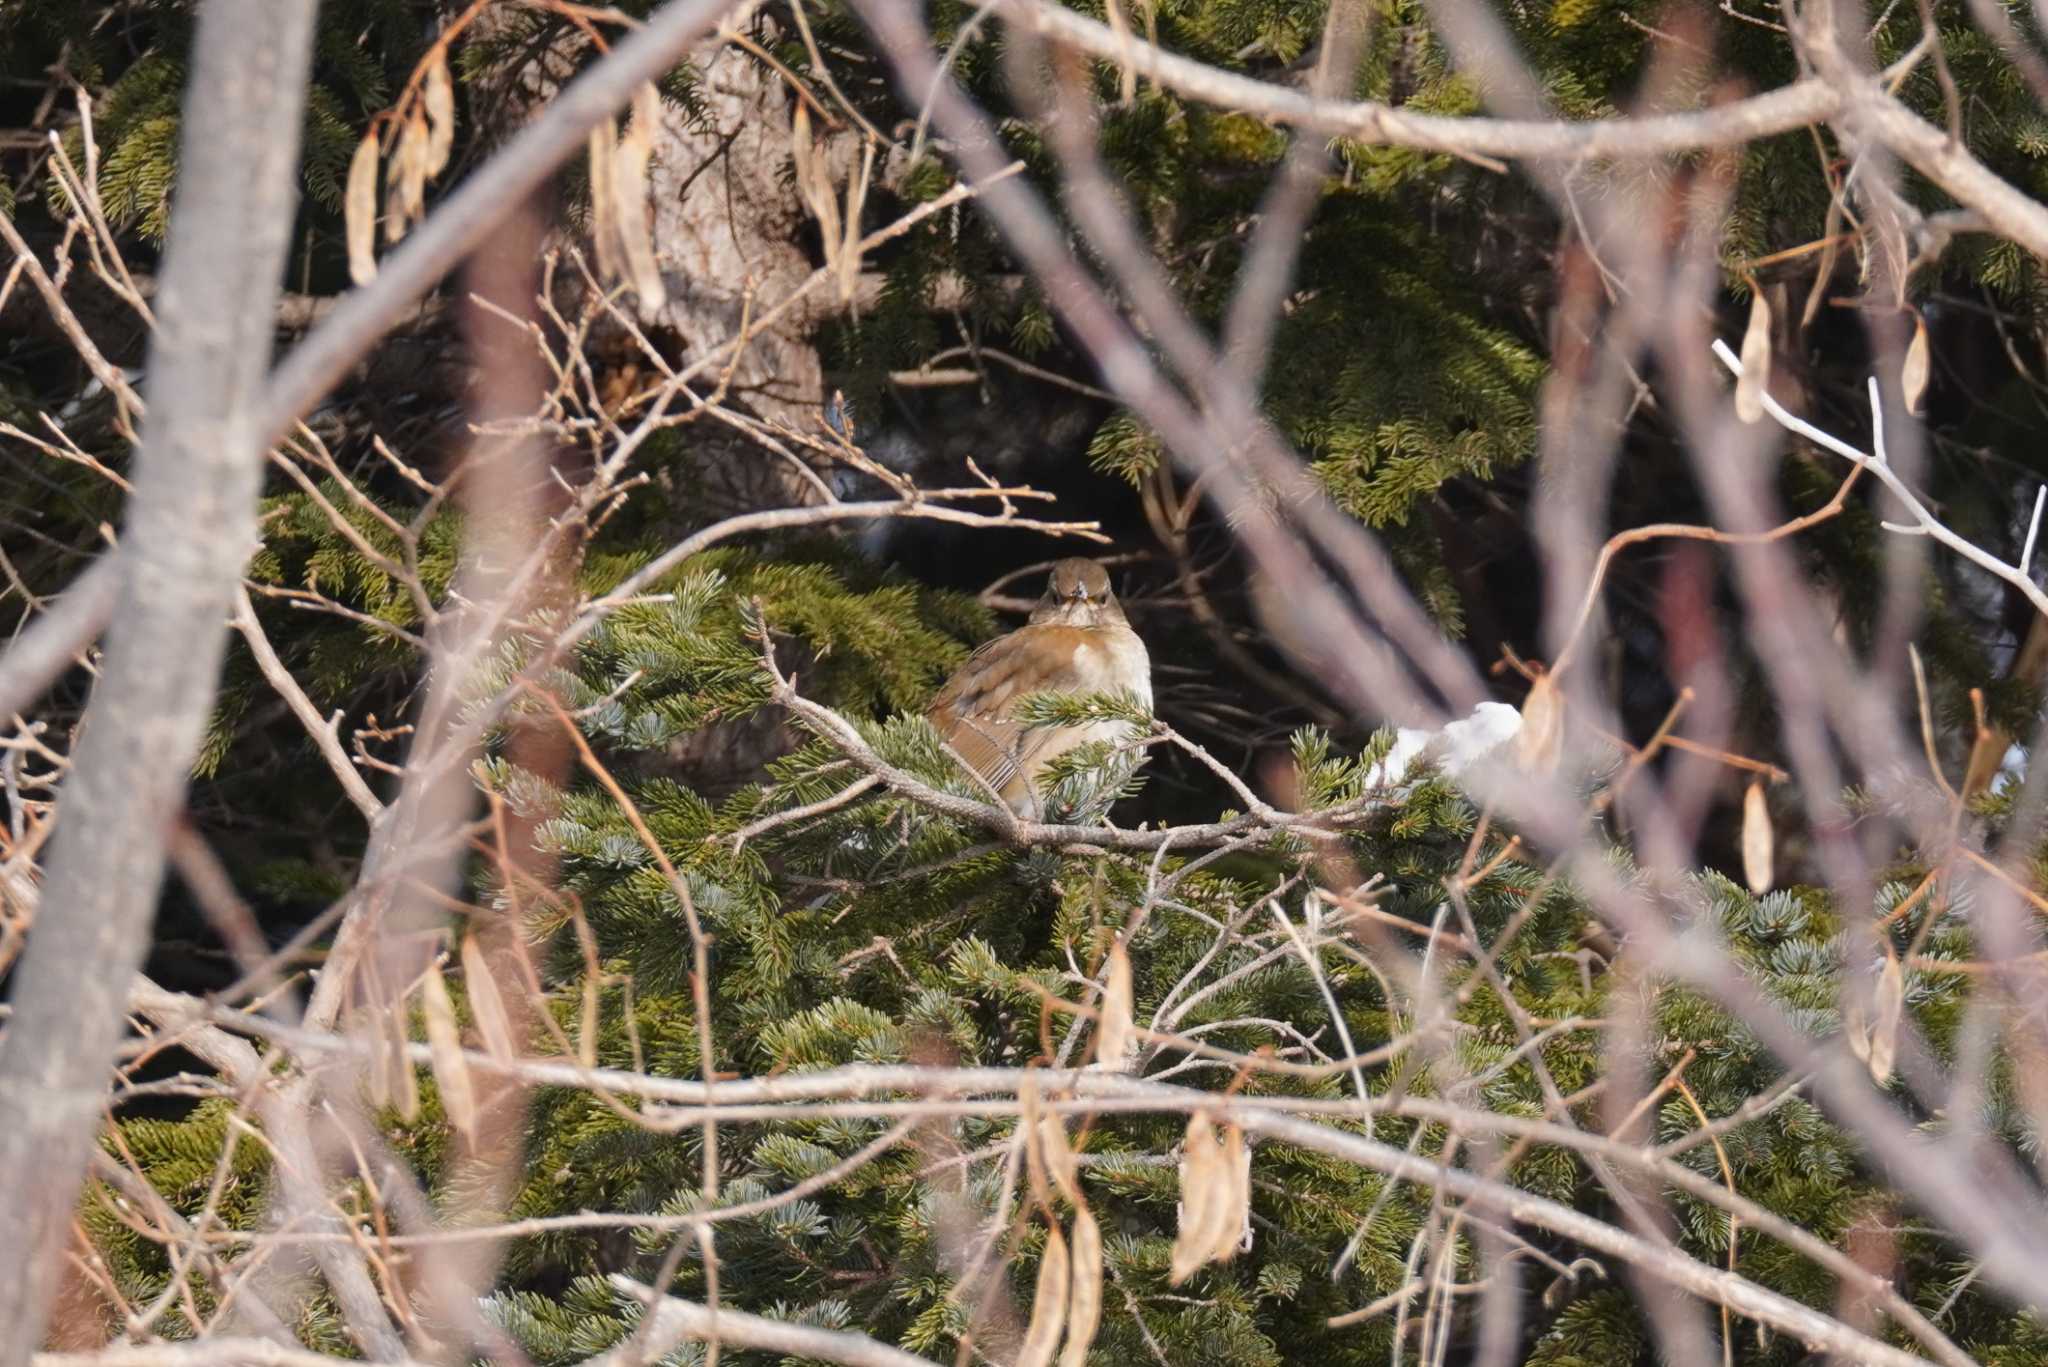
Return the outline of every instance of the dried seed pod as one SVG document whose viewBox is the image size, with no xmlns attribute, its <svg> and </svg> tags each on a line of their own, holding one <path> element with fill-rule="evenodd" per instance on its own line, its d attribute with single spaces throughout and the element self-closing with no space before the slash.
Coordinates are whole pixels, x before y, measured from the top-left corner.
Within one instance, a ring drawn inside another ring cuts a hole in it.
<svg viewBox="0 0 2048 1367">
<path fill-rule="evenodd" d="M 393 1104 L 400 1118 L 407 1122 L 415 1121 L 420 1113 L 419 1081 L 408 1051 L 410 1042 L 406 1014 L 401 1003 L 398 1008 L 382 1013 L 387 1025 L 379 1031 L 378 1047 L 390 1049 L 395 1066 L 392 1077 L 395 1093 Z"/>
<path fill-rule="evenodd" d="M 1095 1063 L 1101 1068 L 1118 1071 L 1127 1069 L 1136 1044 L 1132 971 L 1128 954 L 1123 944 L 1119 941 L 1112 945 L 1108 957 L 1103 999 L 1095 1039 Z"/>
<path fill-rule="evenodd" d="M 1063 1121 L 1059 1115 L 1048 1112 L 1039 1116 L 1035 1127 L 1036 1145 L 1046 1173 L 1055 1188 L 1070 1201 L 1078 1205 L 1080 1201 L 1074 1158 Z"/>
<path fill-rule="evenodd" d="M 829 166 L 813 144 L 808 110 L 800 100 L 793 120 L 791 150 L 796 185 L 805 204 L 820 226 L 820 239 L 827 268 L 843 278 L 842 259 L 845 247 L 837 197 Z"/>
<path fill-rule="evenodd" d="M 518 1053 L 510 1017 L 494 976 L 474 934 L 464 934 L 461 947 L 461 960 L 467 994 L 487 1051 L 500 1062 L 512 1063 Z"/>
<path fill-rule="evenodd" d="M 379 165 L 379 137 L 373 128 L 359 143 L 350 163 L 344 198 L 344 214 L 349 268 L 352 281 L 358 286 L 368 284 L 376 272 L 374 250 L 377 180 Z"/>
<path fill-rule="evenodd" d="M 1219 1223 L 1216 1213 L 1227 1201 L 1229 1179 L 1223 1168 L 1223 1152 L 1217 1141 L 1212 1122 L 1205 1113 L 1197 1111 L 1189 1117 L 1179 1168 L 1181 1195 L 1176 1234 L 1171 1257 L 1170 1284 L 1177 1286 L 1210 1260 Z"/>
<path fill-rule="evenodd" d="M 1881 1087 L 1888 1082 L 1893 1071 L 1903 1008 L 1903 973 L 1899 961 L 1887 945 L 1886 961 L 1876 988 L 1875 1013 L 1870 1027 L 1867 1063 L 1873 1080 Z"/>
<path fill-rule="evenodd" d="M 875 156 L 875 145 L 871 142 L 864 145 L 860 170 L 847 185 L 842 244 L 837 259 L 839 294 L 842 303 L 850 302 L 855 297 L 862 258 L 860 227 L 866 199 L 870 189 Z"/>
<path fill-rule="evenodd" d="M 427 973 L 423 991 L 424 1016 L 431 1063 L 445 1112 L 450 1121 L 473 1148 L 476 1138 L 477 1110 L 473 1085 L 467 1062 L 464 1058 L 453 1004 L 438 966 Z"/>
<path fill-rule="evenodd" d="M 588 169 L 590 192 L 592 246 L 599 278 L 608 284 L 618 278 L 620 267 L 613 182 L 617 143 L 617 130 L 612 121 L 607 119 L 592 127 L 588 140 Z"/>
<path fill-rule="evenodd" d="M 1841 1006 L 1843 1037 L 1852 1054 L 1867 1066 L 1871 1056 L 1871 1036 L 1869 1015 L 1862 1001 L 1852 989 L 1847 1000 Z"/>
<path fill-rule="evenodd" d="M 1059 1357 L 1059 1367 L 1083 1367 L 1100 1322 L 1104 1281 L 1104 1270 L 1100 1230 L 1092 1214 L 1085 1206 L 1077 1206 L 1071 1233 L 1071 1278 L 1065 1342 Z"/>
<path fill-rule="evenodd" d="M 1218 1201 L 1210 1257 L 1213 1261 L 1228 1262 L 1246 1245 L 1249 1228 L 1250 1182 L 1250 1156 L 1241 1125 L 1230 1123 L 1225 1125 L 1221 1149 L 1225 1199 Z"/>
<path fill-rule="evenodd" d="M 1931 374 L 1931 353 L 1927 327 L 1924 319 L 1916 312 L 1914 317 L 1915 331 L 1903 358 L 1900 381 L 1903 398 L 1908 411 L 1916 416 L 1924 413 L 1924 400 Z"/>
<path fill-rule="evenodd" d="M 660 110 L 659 96 L 652 84 L 644 84 L 635 91 L 631 121 L 618 143 L 612 178 L 614 209 L 622 259 L 636 294 L 642 322 L 651 322 L 666 303 L 666 287 L 658 266 L 648 216 L 648 172 Z"/>
<path fill-rule="evenodd" d="M 394 162 L 386 167 L 382 217 L 383 235 L 387 246 L 394 245 L 401 241 L 407 228 L 407 218 L 404 205 L 403 188 L 398 179 L 396 166 Z"/>
<path fill-rule="evenodd" d="M 403 220 L 398 226 L 398 232 L 424 216 L 424 191 L 427 175 L 430 137 L 424 117 L 416 112 L 403 126 L 387 177 L 398 186 L 400 208 Z"/>
<path fill-rule="evenodd" d="M 1759 777 L 1749 784 L 1745 795 L 1741 836 L 1741 849 L 1746 881 L 1752 893 L 1762 895 L 1770 890 L 1774 876 L 1774 832 L 1762 781 Z"/>
<path fill-rule="evenodd" d="M 811 126 L 807 103 L 799 99 L 792 120 L 791 154 L 796 183 L 801 193 L 808 195 L 812 174 L 813 148 L 811 136 Z"/>
<path fill-rule="evenodd" d="M 1016 1367 L 1050 1367 L 1066 1321 L 1070 1281 L 1069 1257 L 1066 1243 L 1057 1227 L 1050 1227 L 1038 1274 L 1031 1317 L 1015 1361 Z"/>
<path fill-rule="evenodd" d="M 1544 673 L 1535 679 L 1521 709 L 1522 722 L 1516 738 L 1517 752 L 1521 765 L 1530 772 L 1545 773 L 1555 769 L 1561 756 L 1563 735 L 1563 701 L 1552 674 Z"/>
<path fill-rule="evenodd" d="M 1754 423 L 1762 417 L 1764 412 L 1762 399 L 1768 388 L 1772 349 L 1770 308 L 1763 290 L 1752 281 L 1750 317 L 1740 351 L 1741 373 L 1738 377 L 1735 390 L 1735 406 L 1738 417 L 1745 423 Z"/>
<path fill-rule="evenodd" d="M 447 165 L 451 154 L 455 127 L 455 102 L 445 46 L 435 51 L 424 80 L 422 101 L 429 131 L 425 171 L 427 178 L 437 176 Z"/>
<path fill-rule="evenodd" d="M 366 1085 L 369 1099 L 374 1108 L 383 1109 L 391 1106 L 396 1096 L 392 1073 L 392 1057 L 388 1030 L 373 1026 L 367 1033 L 369 1046 Z M 405 1065 L 402 1050 L 398 1060 L 400 1068 Z"/>
</svg>

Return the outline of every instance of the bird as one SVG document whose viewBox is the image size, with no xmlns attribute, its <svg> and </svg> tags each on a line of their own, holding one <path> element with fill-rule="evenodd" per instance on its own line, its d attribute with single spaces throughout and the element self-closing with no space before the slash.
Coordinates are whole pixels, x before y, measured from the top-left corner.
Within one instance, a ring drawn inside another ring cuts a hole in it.
<svg viewBox="0 0 2048 1367">
<path fill-rule="evenodd" d="M 927 717 L 958 759 L 979 775 L 1017 817 L 1039 819 L 1043 805 L 1039 780 L 1054 759 L 1090 741 L 1125 742 L 1136 729 L 1126 720 L 1029 727 L 1014 715 L 1021 700 L 1035 693 L 1095 694 L 1127 690 L 1149 709 L 1152 701 L 1150 661 L 1145 645 L 1127 621 L 1104 567 L 1095 560 L 1072 556 L 1053 564 L 1044 594 L 1025 625 L 978 648 L 946 682 L 927 709 Z"/>
</svg>

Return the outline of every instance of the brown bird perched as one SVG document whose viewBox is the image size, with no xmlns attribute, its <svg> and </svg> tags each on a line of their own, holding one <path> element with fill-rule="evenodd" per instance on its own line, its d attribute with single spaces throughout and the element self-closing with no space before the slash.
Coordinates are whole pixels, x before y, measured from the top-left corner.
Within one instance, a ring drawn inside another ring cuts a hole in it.
<svg viewBox="0 0 2048 1367">
<path fill-rule="evenodd" d="M 1092 694 L 1130 690 L 1149 708 L 1152 700 L 1149 659 L 1145 646 L 1127 622 L 1102 565 L 1087 558 L 1067 558 L 1054 564 L 1045 593 L 1025 626 L 981 646 L 946 683 L 928 709 L 928 718 L 957 756 L 979 774 L 1017 815 L 1035 819 L 1040 813 L 1039 779 L 1053 759 L 1091 741 L 1124 742 L 1135 729 L 1126 721 L 1093 722 L 1076 726 L 1027 726 L 1013 715 L 1021 699 L 1035 693 Z"/>
</svg>

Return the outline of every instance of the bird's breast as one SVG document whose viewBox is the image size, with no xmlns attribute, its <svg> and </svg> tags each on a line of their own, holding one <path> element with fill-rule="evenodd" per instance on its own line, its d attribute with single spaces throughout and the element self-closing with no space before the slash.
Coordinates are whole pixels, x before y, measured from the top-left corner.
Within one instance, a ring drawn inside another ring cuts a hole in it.
<svg viewBox="0 0 2048 1367">
<path fill-rule="evenodd" d="M 1087 646 L 1090 676 L 1081 692 L 1113 692 L 1122 688 L 1136 694 L 1149 709 L 1152 702 L 1149 657 L 1141 639 L 1135 633 L 1127 629 L 1096 632 L 1096 639 Z"/>
</svg>

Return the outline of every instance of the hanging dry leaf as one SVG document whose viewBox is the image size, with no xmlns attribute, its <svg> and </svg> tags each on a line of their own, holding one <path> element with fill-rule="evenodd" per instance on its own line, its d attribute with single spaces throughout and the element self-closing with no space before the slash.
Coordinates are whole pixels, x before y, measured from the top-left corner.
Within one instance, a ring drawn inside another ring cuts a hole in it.
<svg viewBox="0 0 2048 1367">
<path fill-rule="evenodd" d="M 621 256 L 636 295 L 642 321 L 650 324 L 666 303 L 666 288 L 657 261 L 649 224 L 648 173 L 660 111 L 659 96 L 652 84 L 644 83 L 635 91 L 631 121 L 619 141 L 611 179 Z"/>
<path fill-rule="evenodd" d="M 395 1096 L 392 1075 L 392 1060 L 387 1032 L 373 1027 L 368 1033 L 368 1069 L 365 1081 L 369 1099 L 374 1108 L 383 1109 L 391 1106 Z M 399 1061 L 403 1065 L 402 1053 Z"/>
<path fill-rule="evenodd" d="M 1811 327 L 1831 283 L 1841 247 L 1843 210 L 1840 194 L 1831 198 L 1822 231 L 1822 239 L 1825 244 L 1801 317 L 1800 326 L 1801 330 Z"/>
<path fill-rule="evenodd" d="M 1902 1016 L 1904 987 L 1902 969 L 1899 961 L 1887 945 L 1886 961 L 1877 983 L 1874 1018 L 1871 1022 L 1867 1063 L 1873 1080 L 1881 1087 L 1888 1082 L 1892 1074 L 1896 1055 L 1897 1037 Z"/>
<path fill-rule="evenodd" d="M 374 249 L 379 140 L 373 128 L 359 143 L 350 163 L 344 198 L 344 212 L 349 269 L 352 281 L 359 286 L 368 284 L 376 272 Z"/>
<path fill-rule="evenodd" d="M 364 966 L 366 1005 L 353 1011 L 349 1033 L 360 1037 L 370 1049 L 372 1074 L 369 1080 L 373 1101 L 391 1107 L 405 1122 L 415 1120 L 419 1113 L 418 1082 L 409 1057 L 408 1018 L 402 1001 L 385 1006 L 386 989 L 374 960 Z"/>
<path fill-rule="evenodd" d="M 1018 1134 L 1024 1142 L 1024 1157 L 1027 1187 L 1033 1200 L 1041 1207 L 1050 1207 L 1054 1193 L 1048 1179 L 1047 1149 L 1048 1142 L 1042 1123 L 1035 1071 L 1027 1071 L 1018 1091 L 1019 1113 Z"/>
<path fill-rule="evenodd" d="M 447 165 L 451 154 L 455 127 L 455 106 L 453 89 L 445 47 L 436 50 L 425 77 L 423 89 L 423 104 L 429 130 L 425 171 L 427 178 L 437 176 Z"/>
<path fill-rule="evenodd" d="M 1056 1113 L 1046 1112 L 1037 1119 L 1035 1130 L 1037 1152 L 1045 1172 L 1056 1189 L 1070 1201 L 1079 1203 L 1075 1163 L 1063 1120 Z"/>
<path fill-rule="evenodd" d="M 861 170 L 848 184 L 843 230 L 844 238 L 836 260 L 840 299 L 842 303 L 851 302 L 856 294 L 862 257 L 860 225 L 865 202 L 870 187 L 875 155 L 874 143 L 864 145 Z"/>
<path fill-rule="evenodd" d="M 1017 1367 L 1050 1367 L 1065 1324 L 1070 1283 L 1069 1258 L 1066 1243 L 1056 1226 L 1047 1230 L 1046 1244 L 1040 1265 L 1030 1320 L 1015 1362 Z"/>
<path fill-rule="evenodd" d="M 829 167 L 813 143 L 807 107 L 800 100 L 793 119 L 791 149 L 795 180 L 800 196 L 820 227 L 820 239 L 825 257 L 825 267 L 843 277 L 842 257 L 846 246 L 839 213 L 837 197 Z"/>
<path fill-rule="evenodd" d="M 1917 416 L 1924 412 L 1924 400 L 1931 374 L 1931 356 L 1928 332 L 1924 318 L 1915 313 L 1915 333 L 1909 344 L 1903 360 L 1900 381 L 1903 398 L 1908 411 Z"/>
<path fill-rule="evenodd" d="M 1535 679 L 1522 705 L 1522 723 L 1516 739 L 1518 758 L 1524 768 L 1533 772 L 1548 772 L 1555 768 L 1561 755 L 1563 732 L 1563 702 L 1552 675 L 1545 673 Z"/>
<path fill-rule="evenodd" d="M 1083 1367 L 1100 1322 L 1104 1276 L 1101 1237 L 1096 1220 L 1085 1206 L 1077 1206 L 1071 1233 L 1071 1278 L 1065 1342 L 1059 1357 L 1059 1367 Z"/>
<path fill-rule="evenodd" d="M 485 1047 L 495 1060 L 507 1063 L 514 1061 L 518 1053 L 510 1017 L 494 976 L 474 934 L 465 934 L 461 946 L 461 959 L 466 990 Z"/>
<path fill-rule="evenodd" d="M 417 1119 L 420 1113 L 420 1097 L 418 1077 L 410 1059 L 407 1015 L 401 1002 L 390 1010 L 381 1013 L 388 1025 L 380 1033 L 379 1047 L 389 1047 L 394 1064 L 392 1078 L 395 1091 L 394 1107 L 400 1118 L 409 1123 Z"/>
<path fill-rule="evenodd" d="M 387 177 L 398 186 L 400 208 L 404 221 L 398 225 L 399 231 L 424 217 L 424 190 L 427 177 L 428 153 L 430 138 L 425 119 L 416 112 L 403 126 Z"/>
<path fill-rule="evenodd" d="M 1106 0 L 1105 13 L 1109 27 L 1118 45 L 1118 60 L 1120 68 L 1119 100 L 1127 106 L 1134 101 L 1137 75 L 1133 55 L 1132 35 L 1120 0 Z"/>
<path fill-rule="evenodd" d="M 1209 1259 L 1219 1262 L 1227 1262 L 1236 1256 L 1244 1242 L 1249 1225 L 1250 1157 L 1241 1126 L 1232 1123 L 1225 1126 L 1221 1149 L 1224 1196 L 1216 1205 Z"/>
<path fill-rule="evenodd" d="M 1119 941 L 1112 945 L 1108 957 L 1104 992 L 1095 1041 L 1095 1062 L 1100 1068 L 1122 1071 L 1128 1067 L 1136 1046 L 1132 970 L 1128 954 L 1123 944 Z"/>
<path fill-rule="evenodd" d="M 1179 1168 L 1181 1194 L 1176 1235 L 1171 1257 L 1170 1284 L 1178 1286 L 1210 1259 L 1216 1239 L 1217 1212 L 1229 1200 L 1229 1179 L 1223 1168 L 1223 1154 L 1208 1116 L 1198 1111 L 1189 1117 Z"/>
<path fill-rule="evenodd" d="M 590 185 L 591 237 L 599 278 L 608 284 L 617 279 L 620 272 L 618 238 L 613 180 L 617 143 L 617 131 L 613 122 L 605 118 L 591 129 L 588 140 L 588 172 Z"/>
<path fill-rule="evenodd" d="M 1741 846 L 1745 878 L 1752 893 L 1762 895 L 1770 890 L 1774 876 L 1774 832 L 1761 778 L 1749 783 L 1744 800 Z"/>
<path fill-rule="evenodd" d="M 453 1005 L 439 967 L 429 970 L 424 982 L 423 1005 L 430 1060 L 446 1116 L 471 1146 L 475 1144 L 477 1113 L 474 1090 L 467 1062 L 463 1057 L 459 1030 Z"/>
<path fill-rule="evenodd" d="M 1871 1053 L 1871 1037 L 1869 1016 L 1862 1000 L 1852 994 L 1851 998 L 1843 1003 L 1841 1010 L 1844 1041 L 1857 1059 L 1868 1064 Z"/>
<path fill-rule="evenodd" d="M 402 187 L 398 179 L 396 165 L 394 161 L 386 167 L 382 222 L 386 246 L 394 245 L 402 240 L 407 226 Z"/>
<path fill-rule="evenodd" d="M 811 135 L 811 125 L 807 102 L 799 100 L 796 105 L 792 120 L 791 152 L 796 184 L 801 192 L 807 193 L 812 173 L 813 149 Z"/>
<path fill-rule="evenodd" d="M 1771 360 L 1771 313 L 1764 291 L 1752 281 L 1750 317 L 1740 351 L 1741 372 L 1735 386 L 1735 406 L 1738 418 L 1745 423 L 1754 423 L 1764 415 L 1763 396 L 1768 389 Z"/>
</svg>

